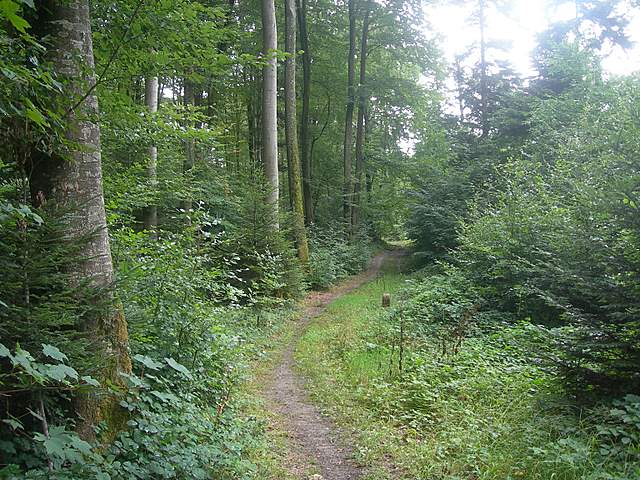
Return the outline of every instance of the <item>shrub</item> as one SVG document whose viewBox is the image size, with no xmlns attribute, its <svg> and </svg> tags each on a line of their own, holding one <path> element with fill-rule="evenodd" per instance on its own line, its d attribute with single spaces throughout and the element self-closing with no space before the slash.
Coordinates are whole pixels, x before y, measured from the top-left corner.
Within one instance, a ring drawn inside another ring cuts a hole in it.
<svg viewBox="0 0 640 480">
<path fill-rule="evenodd" d="M 371 242 L 366 233 L 361 231 L 350 241 L 344 238 L 344 234 L 340 230 L 331 228 L 324 231 L 314 230 L 310 237 L 310 255 L 308 279 L 309 284 L 315 288 L 327 288 L 340 279 L 352 274 L 358 273 L 366 268 L 370 260 L 372 252 Z"/>
</svg>

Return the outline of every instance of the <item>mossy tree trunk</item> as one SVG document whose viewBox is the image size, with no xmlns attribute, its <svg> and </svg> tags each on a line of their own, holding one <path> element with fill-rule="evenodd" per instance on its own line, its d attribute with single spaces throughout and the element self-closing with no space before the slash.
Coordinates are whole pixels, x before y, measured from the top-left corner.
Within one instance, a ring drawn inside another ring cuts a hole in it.
<svg viewBox="0 0 640 480">
<path fill-rule="evenodd" d="M 309 225 L 314 222 L 313 195 L 312 187 L 311 183 L 312 179 L 312 171 L 310 119 L 311 77 L 311 53 L 310 49 L 306 17 L 307 13 L 307 0 L 296 0 L 299 37 L 302 51 L 303 82 L 302 89 L 302 105 L 300 135 L 300 149 L 303 183 L 303 190 L 305 223 Z"/>
<path fill-rule="evenodd" d="M 349 37 L 347 97 L 345 117 L 345 122 L 343 152 L 344 186 L 343 187 L 343 214 L 346 231 L 350 232 L 352 196 L 353 185 L 352 172 L 353 122 L 353 116 L 355 105 L 355 60 L 356 38 L 356 21 L 355 0 L 349 0 L 348 4 L 349 26 Z"/>
<path fill-rule="evenodd" d="M 285 0 L 285 50 L 289 55 L 286 60 L 285 67 L 285 127 L 287 154 L 290 171 L 290 193 L 293 213 L 294 231 L 299 260 L 306 265 L 309 258 L 309 251 L 305 225 L 304 207 L 300 160 L 297 134 L 296 81 L 296 35 L 297 25 L 295 0 Z"/>
<path fill-rule="evenodd" d="M 360 51 L 360 61 L 358 95 L 358 111 L 355 148 L 356 164 L 354 182 L 353 203 L 351 213 L 351 225 L 352 233 L 356 231 L 360 221 L 361 197 L 361 192 L 363 179 L 364 163 L 365 125 L 367 103 L 366 68 L 366 62 L 368 51 L 368 39 L 372 1 L 366 2 L 362 29 Z"/>
<path fill-rule="evenodd" d="M 81 320 L 80 328 L 84 332 L 102 384 L 123 385 L 121 373 L 131 373 L 126 319 L 113 291 L 114 273 L 107 228 L 103 195 L 98 102 L 93 90 L 95 83 L 93 49 L 88 0 L 70 0 L 66 2 L 48 1 L 41 5 L 36 30 L 52 39 L 53 43 L 50 54 L 56 73 L 65 83 L 64 93 L 59 98 L 60 105 L 67 111 L 65 128 L 66 146 L 50 154 L 34 155 L 30 180 L 31 198 L 37 206 L 46 205 L 53 213 L 64 217 L 65 241 L 80 243 L 81 248 L 78 260 L 70 272 L 71 286 L 86 294 L 85 285 L 96 295 L 90 299 L 96 308 L 89 309 Z M 80 419 L 76 427 L 82 438 L 91 439 L 95 437 L 94 427 L 101 421 L 106 421 L 109 433 L 123 427 L 126 417 L 114 397 L 96 392 L 77 396 L 73 402 Z"/>
</svg>

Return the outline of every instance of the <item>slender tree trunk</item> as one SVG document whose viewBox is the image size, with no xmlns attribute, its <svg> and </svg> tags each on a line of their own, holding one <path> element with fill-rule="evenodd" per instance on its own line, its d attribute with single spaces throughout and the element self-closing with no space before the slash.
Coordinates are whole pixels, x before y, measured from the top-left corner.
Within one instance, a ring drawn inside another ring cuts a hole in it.
<svg viewBox="0 0 640 480">
<path fill-rule="evenodd" d="M 71 288 L 87 285 L 96 289 L 96 308 L 85 313 L 80 328 L 85 332 L 94 360 L 100 369 L 99 380 L 104 384 L 124 385 L 120 373 L 131 373 L 131 364 L 128 352 L 127 325 L 121 307 L 112 290 L 114 274 L 105 214 L 102 184 L 100 138 L 97 97 L 93 93 L 87 94 L 95 83 L 89 0 L 70 0 L 66 2 L 49 1 L 39 10 L 38 29 L 53 39 L 54 45 L 50 52 L 56 74 L 68 81 L 60 101 L 62 105 L 80 104 L 65 117 L 66 123 L 65 137 L 69 142 L 68 150 L 34 158 L 30 183 L 32 199 L 36 205 L 48 204 L 54 214 L 65 216 L 65 238 L 70 242 L 83 242 L 81 252 L 71 271 Z M 76 428 L 83 439 L 95 438 L 94 426 L 104 420 L 108 428 L 106 433 L 111 437 L 126 424 L 126 415 L 112 395 L 80 394 L 73 401 L 80 418 Z"/>
<path fill-rule="evenodd" d="M 188 191 L 191 183 L 188 179 L 195 162 L 195 143 L 193 138 L 187 138 L 185 142 L 185 155 L 183 163 L 183 176 L 185 179 L 186 188 Z M 185 107 L 193 106 L 195 102 L 194 84 L 186 78 L 184 80 L 184 87 L 183 102 Z M 191 219 L 192 202 L 191 193 L 187 191 L 181 205 L 182 210 L 185 212 L 187 225 L 191 223 L 190 217 Z M 190 128 L 192 126 L 192 122 L 188 119 L 187 124 Z"/>
<path fill-rule="evenodd" d="M 461 63 L 461 58 L 458 56 L 456 56 L 455 60 L 455 64 L 454 78 L 456 82 L 457 96 L 458 103 L 460 124 L 463 125 L 465 120 L 464 113 L 463 87 L 464 83 L 464 76 Z"/>
<path fill-rule="evenodd" d="M 311 54 L 308 35 L 306 15 L 307 15 L 307 0 L 296 0 L 298 11 L 298 18 L 300 45 L 303 52 L 302 57 L 303 75 L 302 98 L 302 108 L 300 132 L 300 145 L 303 181 L 303 189 L 305 221 L 308 226 L 314 222 L 313 196 L 311 182 L 312 180 L 312 165 L 311 150 L 310 127 L 311 71 Z"/>
<path fill-rule="evenodd" d="M 293 195 L 294 185 L 293 171 L 291 163 L 291 158 L 288 154 L 288 149 L 289 147 L 285 140 L 285 151 L 287 166 L 287 178 L 288 182 L 287 184 L 287 188 L 289 207 L 292 212 L 294 211 Z M 282 156 L 282 146 L 280 146 L 279 151 L 279 155 Z M 286 125 L 285 127 L 285 137 L 286 135 Z"/>
<path fill-rule="evenodd" d="M 263 53 L 266 63 L 263 69 L 262 130 L 263 159 L 266 178 L 269 190 L 266 201 L 271 206 L 272 212 L 271 226 L 275 230 L 279 230 L 279 186 L 278 163 L 277 126 L 277 61 L 275 54 L 277 47 L 277 32 L 274 0 L 262 0 Z"/>
<path fill-rule="evenodd" d="M 369 0 L 366 5 L 363 22 L 361 38 L 359 82 L 358 93 L 358 112 L 356 136 L 356 163 L 352 211 L 351 224 L 351 229 L 354 233 L 360 221 L 360 197 L 362 178 L 364 166 L 364 148 L 365 126 L 365 119 L 367 104 L 366 70 L 367 47 L 370 19 L 371 1 Z"/>
<path fill-rule="evenodd" d="M 251 89 L 247 103 L 247 115 L 249 155 L 251 171 L 255 171 L 258 166 L 261 165 L 260 133 L 260 118 L 259 103 L 255 94 L 255 92 L 259 91 L 256 79 L 256 77 L 252 75 L 249 81 L 249 85 L 256 87 Z"/>
<path fill-rule="evenodd" d="M 145 229 L 149 231 L 154 239 L 157 239 L 157 206 L 155 203 L 155 196 L 157 193 L 157 161 L 158 151 L 156 145 L 151 145 L 148 151 L 147 178 L 154 196 L 153 203 L 146 208 L 144 215 L 144 223 Z M 159 94 L 158 83 L 158 77 L 148 77 L 145 82 L 145 103 L 150 115 L 156 114 L 158 108 L 158 98 Z"/>
<path fill-rule="evenodd" d="M 299 260 L 303 263 L 308 263 L 309 251 L 305 225 L 304 206 L 299 150 L 297 137 L 298 133 L 297 124 L 296 91 L 296 29 L 297 25 L 295 0 L 285 0 L 285 50 L 289 55 L 286 60 L 285 67 L 285 127 L 287 154 L 291 175 L 290 193 L 292 204 L 294 231 Z"/>
<path fill-rule="evenodd" d="M 480 35 L 480 51 L 481 57 L 480 61 L 481 73 L 480 84 L 481 106 L 481 125 L 482 137 L 486 137 L 489 132 L 488 107 L 487 69 L 486 56 L 485 25 L 485 0 L 479 0 L 479 13 Z"/>
<path fill-rule="evenodd" d="M 356 25 L 355 0 L 349 0 L 348 6 L 349 16 L 349 37 L 348 70 L 347 97 L 345 117 L 344 143 L 343 150 L 344 183 L 343 194 L 343 211 L 345 227 L 350 232 L 351 214 L 351 205 L 352 201 L 351 196 L 353 188 L 352 181 L 352 154 L 353 132 L 353 115 L 355 103 L 355 59 L 356 37 Z"/>
</svg>

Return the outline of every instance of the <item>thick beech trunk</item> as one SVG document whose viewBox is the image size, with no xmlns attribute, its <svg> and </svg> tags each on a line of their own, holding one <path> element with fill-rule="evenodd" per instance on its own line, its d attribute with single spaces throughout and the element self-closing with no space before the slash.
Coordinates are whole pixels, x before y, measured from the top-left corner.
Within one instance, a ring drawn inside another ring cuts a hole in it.
<svg viewBox="0 0 640 480">
<path fill-rule="evenodd" d="M 68 150 L 34 158 L 30 183 L 32 198 L 36 205 L 46 204 L 54 214 L 64 215 L 65 237 L 69 242 L 82 242 L 80 254 L 70 274 L 73 288 L 85 285 L 96 289 L 95 308 L 88 311 L 83 318 L 80 327 L 86 334 L 93 358 L 99 368 L 99 379 L 103 385 L 109 384 L 122 385 L 121 373 L 131 373 L 131 364 L 128 352 L 127 325 L 120 306 L 112 290 L 114 274 L 107 228 L 102 185 L 100 135 L 97 98 L 91 90 L 95 83 L 93 50 L 88 0 L 70 0 L 66 2 L 46 2 L 39 11 L 40 15 L 37 29 L 52 38 L 53 44 L 50 54 L 56 73 L 67 82 L 59 103 L 72 108 L 65 117 L 66 123 L 65 135 L 68 142 Z M 73 403 L 80 417 L 76 428 L 83 439 L 95 438 L 94 427 L 103 420 L 108 428 L 107 432 L 113 434 L 125 424 L 126 416 L 113 396 L 90 393 L 77 396 Z"/>
<path fill-rule="evenodd" d="M 296 0 L 298 11 L 299 36 L 301 49 L 303 50 L 302 57 L 303 75 L 302 98 L 302 107 L 300 133 L 300 144 L 303 184 L 304 210 L 306 225 L 313 224 L 314 218 L 312 183 L 312 169 L 310 119 L 311 77 L 311 55 L 308 35 L 306 15 L 307 13 L 307 0 Z"/>
<path fill-rule="evenodd" d="M 367 104 L 366 69 L 367 47 L 370 19 L 371 1 L 368 1 L 365 8 L 361 38 L 359 79 L 358 96 L 358 112 L 356 136 L 356 163 L 354 187 L 351 222 L 351 228 L 354 233 L 360 221 L 360 196 L 364 164 L 365 119 Z"/>
<path fill-rule="evenodd" d="M 150 115 L 156 114 L 158 108 L 158 97 L 159 93 L 158 86 L 158 77 L 148 77 L 145 82 L 145 103 Z M 154 196 L 156 195 L 157 185 L 157 163 L 158 151 L 156 145 L 151 145 L 148 151 L 147 178 Z M 157 238 L 157 206 L 155 202 L 147 207 L 144 214 L 144 223 L 145 229 L 149 231 L 153 238 Z"/>
<path fill-rule="evenodd" d="M 279 230 L 279 186 L 278 163 L 277 126 L 277 61 L 275 54 L 277 47 L 277 32 L 274 0 L 262 0 L 263 53 L 264 58 L 266 62 L 263 68 L 262 125 L 262 140 L 263 152 L 262 157 L 264 164 L 265 174 L 269 190 L 266 200 L 271 207 L 272 214 L 271 225 L 274 230 Z"/>
<path fill-rule="evenodd" d="M 299 260 L 303 263 L 307 263 L 309 258 L 309 251 L 305 225 L 304 206 L 299 150 L 297 138 L 296 77 L 296 13 L 295 0 L 285 0 L 285 50 L 290 56 L 286 59 L 285 68 L 285 127 L 287 155 L 290 171 L 290 193 L 293 213 L 294 231 Z"/>
<path fill-rule="evenodd" d="M 345 227 L 350 232 L 351 215 L 352 193 L 353 188 L 352 181 L 352 155 L 353 133 L 353 115 L 355 103 L 355 59 L 356 37 L 356 23 L 355 0 L 349 0 L 348 6 L 349 16 L 349 41 L 348 64 L 347 103 L 346 104 L 343 155 L 344 180 L 343 195 L 343 212 Z"/>
</svg>

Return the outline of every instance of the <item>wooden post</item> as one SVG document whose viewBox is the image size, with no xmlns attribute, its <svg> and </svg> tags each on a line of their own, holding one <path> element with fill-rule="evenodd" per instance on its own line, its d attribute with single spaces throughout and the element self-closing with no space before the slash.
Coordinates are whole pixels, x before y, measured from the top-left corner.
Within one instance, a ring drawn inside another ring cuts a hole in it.
<svg viewBox="0 0 640 480">
<path fill-rule="evenodd" d="M 382 307 L 390 307 L 391 301 L 391 295 L 388 293 L 383 293 L 382 298 Z"/>
</svg>

